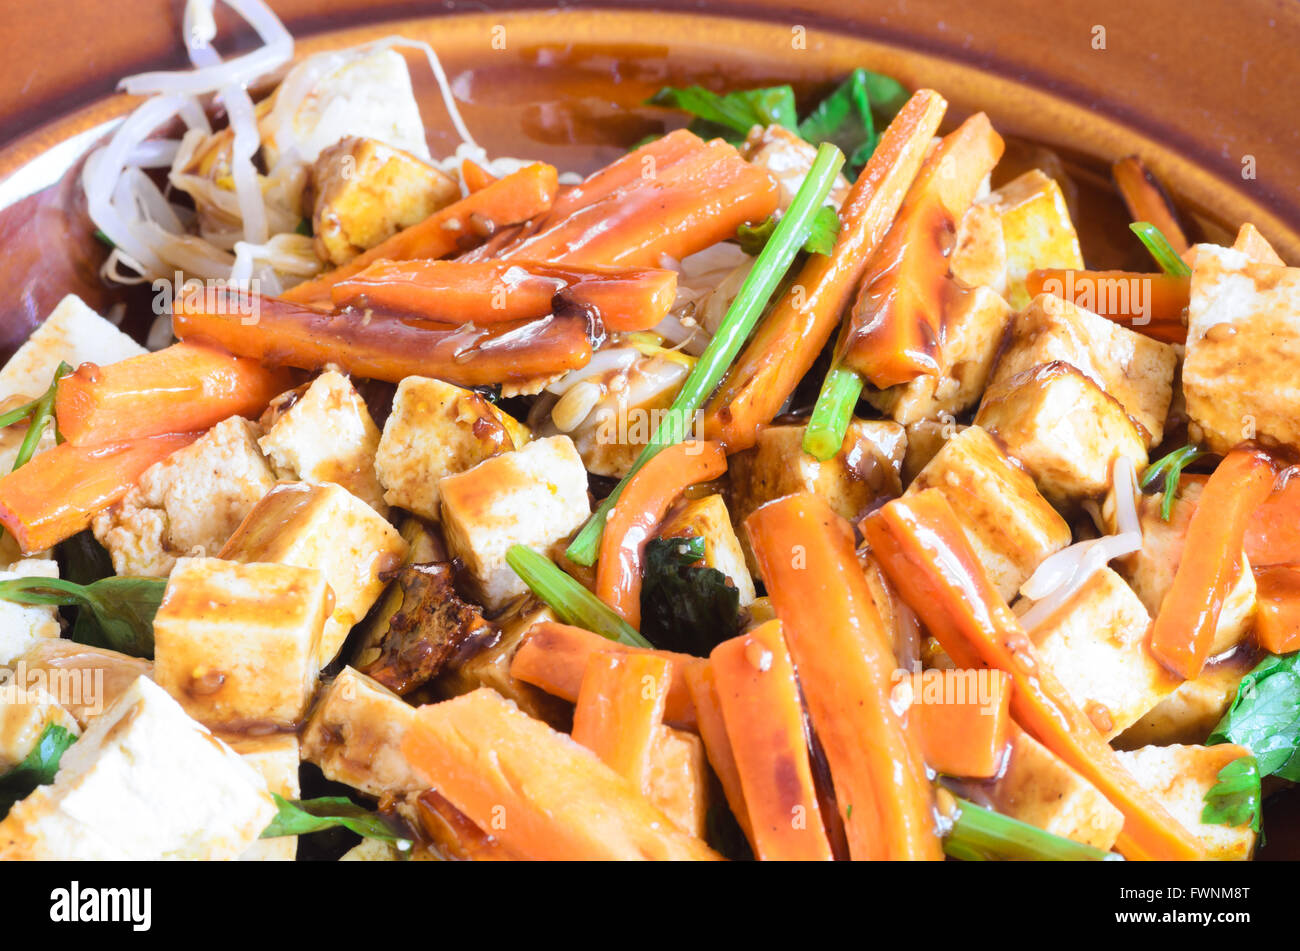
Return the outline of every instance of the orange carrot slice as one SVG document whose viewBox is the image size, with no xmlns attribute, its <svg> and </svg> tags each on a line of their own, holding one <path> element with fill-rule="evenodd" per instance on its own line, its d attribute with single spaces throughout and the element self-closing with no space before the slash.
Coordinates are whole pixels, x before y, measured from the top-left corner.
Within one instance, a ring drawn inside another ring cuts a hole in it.
<svg viewBox="0 0 1300 951">
<path fill-rule="evenodd" d="M 739 772 L 727 732 L 711 664 L 707 661 L 685 667 L 685 679 L 693 702 L 698 732 L 704 743 L 709 763 L 721 786 L 728 805 L 748 841 L 754 846 L 754 838 Z"/>
<path fill-rule="evenodd" d="M 1148 222 L 1159 228 L 1179 256 L 1185 254 L 1191 247 L 1163 189 L 1138 156 L 1134 155 L 1115 162 L 1112 167 L 1113 176 L 1134 222 Z"/>
<path fill-rule="evenodd" d="M 672 673 L 671 663 L 667 659 L 648 654 L 607 651 L 591 655 L 584 674 L 575 709 L 572 736 L 574 740 L 596 753 L 604 762 L 644 793 L 648 791 L 650 770 L 657 729 L 661 726 Z"/>
<path fill-rule="evenodd" d="M 913 701 L 909 711 L 909 722 L 917 730 L 924 758 L 928 766 L 937 772 L 955 777 L 990 778 L 999 774 L 1004 762 L 1009 738 L 1011 685 L 1009 676 L 1001 670 L 975 669 L 932 669 L 915 673 L 912 678 Z"/>
</svg>

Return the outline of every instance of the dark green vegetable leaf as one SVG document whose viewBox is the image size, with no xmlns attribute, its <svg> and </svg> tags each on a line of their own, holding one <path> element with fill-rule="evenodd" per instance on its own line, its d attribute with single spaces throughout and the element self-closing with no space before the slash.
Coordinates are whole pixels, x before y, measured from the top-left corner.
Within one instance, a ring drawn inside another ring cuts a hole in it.
<svg viewBox="0 0 1300 951">
<path fill-rule="evenodd" d="M 296 234 L 303 236 L 310 237 L 314 237 L 314 229 L 312 219 L 304 216 L 300 221 L 295 231 Z"/>
<path fill-rule="evenodd" d="M 846 169 L 852 174 L 867 163 L 879 140 L 878 128 L 887 124 L 907 101 L 908 95 L 904 87 L 894 79 L 860 68 L 854 70 L 842 84 L 813 109 L 798 127 L 799 135 L 811 143 L 832 142 L 847 155 Z"/>
<path fill-rule="evenodd" d="M 306 800 L 291 801 L 272 793 L 279 812 L 261 834 L 261 839 L 308 834 L 340 826 L 364 837 L 393 842 L 402 852 L 411 848 L 411 841 L 395 823 L 354 803 L 345 797 L 329 796 Z"/>
<path fill-rule="evenodd" d="M 752 126 L 777 124 L 796 132 L 797 120 L 793 90 L 788 85 L 717 94 L 697 85 L 686 87 L 664 87 L 647 101 L 651 104 L 680 109 L 696 117 L 688 128 L 705 138 L 719 136 L 733 142 L 743 141 Z"/>
<path fill-rule="evenodd" d="M 73 632 L 74 639 L 92 646 L 105 647 L 138 657 L 153 658 L 153 620 L 166 589 L 167 579 L 110 576 L 85 585 L 59 578 L 29 577 L 0 581 L 0 599 L 25 604 L 75 606 L 79 607 L 79 617 Z M 81 618 L 88 613 L 93 621 L 93 627 Z"/>
<path fill-rule="evenodd" d="M 706 812 L 705 838 L 708 845 L 725 858 L 731 861 L 752 861 L 754 857 L 752 848 L 734 815 L 724 802 L 714 802 Z"/>
<path fill-rule="evenodd" d="M 965 861 L 1107 861 L 1120 860 L 1120 856 L 1055 835 L 1031 825 L 958 798 L 959 813 L 943 844 L 946 855 Z"/>
<path fill-rule="evenodd" d="M 56 775 L 62 755 L 78 738 L 65 728 L 51 723 L 46 726 L 30 753 L 15 767 L 0 777 L 0 818 L 4 817 L 15 803 L 25 798 L 39 786 L 51 783 Z"/>
<path fill-rule="evenodd" d="M 1275 774 L 1290 781 L 1300 781 L 1300 757 L 1296 754 L 1300 743 L 1300 673 L 1296 668 L 1298 653 L 1284 656 L 1269 655 L 1242 679 L 1232 705 L 1210 734 L 1207 744 L 1235 743 L 1249 748 L 1255 756 L 1260 778 Z"/>
<path fill-rule="evenodd" d="M 1253 756 L 1243 756 L 1229 763 L 1217 773 L 1217 783 L 1207 792 L 1201 818 L 1201 822 L 1236 827 L 1249 824 L 1256 833 L 1261 832 L 1261 778 L 1257 762 Z"/>
<path fill-rule="evenodd" d="M 643 635 L 658 648 L 705 656 L 720 642 L 736 635 L 739 625 L 739 592 L 722 573 L 712 568 L 695 565 L 705 554 L 705 539 L 698 537 L 684 537 L 653 539 L 646 545 L 641 603 Z"/>
<path fill-rule="evenodd" d="M 1172 452 L 1151 464 L 1144 470 L 1140 483 L 1141 489 L 1148 490 L 1163 476 L 1163 497 L 1161 507 L 1162 520 L 1168 521 L 1171 516 L 1172 506 L 1177 496 L 1179 481 L 1184 469 L 1207 454 L 1195 446 L 1189 445 Z"/>
<path fill-rule="evenodd" d="M 839 214 L 833 206 L 825 205 L 818 210 L 813 219 L 809 235 L 802 248 L 809 253 L 828 255 L 834 248 L 840 228 Z M 742 224 L 738 227 L 736 236 L 741 249 L 751 256 L 756 256 L 761 252 L 774 231 L 779 220 L 774 214 L 757 225 Z"/>
<path fill-rule="evenodd" d="M 94 237 L 109 248 L 112 249 L 116 247 L 115 243 L 108 236 L 105 232 L 97 228 L 93 233 Z"/>
</svg>

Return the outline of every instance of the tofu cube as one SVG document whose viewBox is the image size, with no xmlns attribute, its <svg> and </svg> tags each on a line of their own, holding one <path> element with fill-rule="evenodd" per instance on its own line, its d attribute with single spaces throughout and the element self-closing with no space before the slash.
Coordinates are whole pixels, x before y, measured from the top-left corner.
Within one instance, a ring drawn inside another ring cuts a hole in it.
<svg viewBox="0 0 1300 951">
<path fill-rule="evenodd" d="M 234 859 L 254 843 L 276 812 L 263 778 L 224 743 L 189 717 L 163 689 L 142 676 L 64 753 L 54 784 L 41 787 L 13 807 L 0 826 L 0 859 L 74 860 Z"/>
<path fill-rule="evenodd" d="M 292 391 L 273 403 L 265 434 L 257 441 L 280 479 L 318 484 L 328 482 L 339 484 L 386 517 L 388 509 L 375 469 L 375 459 L 381 435 L 365 403 L 346 376 L 335 371 L 326 371 L 315 378 L 304 391 Z"/>
<path fill-rule="evenodd" d="M 232 749 L 263 778 L 269 791 L 289 800 L 298 800 L 301 796 L 299 776 L 300 760 L 300 745 L 296 735 L 289 733 L 279 733 L 263 736 L 238 736 L 226 738 Z M 298 836 L 282 836 L 269 839 L 259 839 L 239 856 L 240 861 L 295 861 L 298 841 Z"/>
<path fill-rule="evenodd" d="M 1071 540 L 1070 527 L 1037 490 L 1031 477 L 997 445 L 985 430 L 971 426 L 949 439 L 909 486 L 907 495 L 934 489 L 949 501 L 976 555 L 1004 599 L 1011 600 L 1019 588 L 1045 558 L 1067 546 Z"/>
<path fill-rule="evenodd" d="M 101 365 L 112 363 L 145 353 L 143 347 L 89 307 L 76 295 L 70 294 L 64 297 L 0 371 L 0 401 L 17 395 L 24 401 L 39 397 L 48 389 L 60 361 L 74 368 L 85 362 L 94 362 Z"/>
<path fill-rule="evenodd" d="M 0 680 L 0 776 L 17 766 L 29 755 L 48 726 L 57 726 L 79 736 L 81 731 L 75 719 L 59 705 L 55 697 L 41 686 L 27 686 L 15 679 Z"/>
<path fill-rule="evenodd" d="M 1108 567 L 1093 573 L 1059 608 L 1028 631 L 1044 663 L 1051 669 L 1076 703 L 1109 741 L 1171 695 L 1180 683 L 1147 650 L 1146 639 L 1151 619 L 1142 603 L 1123 579 Z"/>
<path fill-rule="evenodd" d="M 944 317 L 945 334 L 943 344 L 939 349 L 940 370 L 938 376 L 922 375 L 909 382 L 878 391 L 867 392 L 866 397 L 874 406 L 898 422 L 906 425 L 926 419 L 936 419 L 945 414 L 954 415 L 961 414 L 977 403 L 990 378 L 1005 331 L 1011 319 L 1011 312 L 1007 304 L 997 292 L 987 287 L 977 287 L 962 292 L 950 305 Z"/>
<path fill-rule="evenodd" d="M 1147 464 L 1146 439 L 1121 405 L 1076 368 L 1059 360 L 1030 369 L 994 384 L 986 392 L 974 422 L 999 440 L 1010 454 L 1028 468 L 1043 495 L 1056 506 L 1069 509 L 1083 499 L 1103 496 L 1108 487 L 1114 459 L 1122 455 L 1131 458 L 1138 472 Z"/>
<path fill-rule="evenodd" d="M 439 380 L 409 376 L 398 385 L 391 412 L 385 424 L 374 463 L 388 503 L 435 522 L 440 519 L 439 483 L 442 478 L 470 469 L 492 456 L 522 447 L 527 440 L 526 431 L 519 441 L 509 427 L 513 420 L 475 392 Z"/>
<path fill-rule="evenodd" d="M 1300 358 L 1300 269 L 1252 262 L 1244 253 L 1210 245 L 1197 245 L 1191 285 L 1186 353 L 1181 380 L 1188 408 L 1190 439 L 1217 452 L 1226 452 L 1242 440 L 1257 439 L 1269 445 L 1300 446 L 1300 384 L 1293 370 Z"/>
<path fill-rule="evenodd" d="M 1196 679 L 1182 682 L 1173 693 L 1114 740 L 1114 745 L 1122 749 L 1135 749 L 1146 745 L 1195 744 L 1203 743 L 1233 702 L 1242 678 L 1256 665 L 1259 656 L 1253 651 L 1238 650 L 1228 657 L 1207 665 Z"/>
<path fill-rule="evenodd" d="M 222 559 L 247 563 L 276 563 L 320 570 L 333 592 L 334 608 L 324 627 L 317 657 L 322 668 L 336 656 L 351 630 L 365 615 L 384 590 L 386 573 L 402 564 L 408 546 L 397 530 L 363 501 L 336 484 L 283 483 L 267 494 L 253 509 L 220 553 Z"/>
<path fill-rule="evenodd" d="M 1212 746 L 1184 746 L 1148 747 L 1118 753 L 1119 758 L 1139 784 L 1152 793 L 1177 821 L 1200 843 L 1208 858 L 1215 860 L 1248 860 L 1252 857 L 1257 837 L 1248 824 L 1239 827 L 1202 823 L 1201 818 L 1206 793 L 1217 783 L 1219 771 L 1235 760 L 1251 754 L 1248 749 L 1231 743 Z"/>
<path fill-rule="evenodd" d="M 1118 401 L 1143 431 L 1148 449 L 1162 442 L 1166 418 L 1170 406 L 1177 355 L 1175 347 L 1149 338 L 1053 295 L 1042 294 L 1035 298 L 1013 320 L 1010 342 L 998 360 L 993 382 L 1002 381 L 1037 366 L 1059 360 L 1074 367 Z"/>
<path fill-rule="evenodd" d="M 67 639 L 51 638 L 39 640 L 15 662 L 16 680 L 31 685 L 38 685 L 54 697 L 61 706 L 71 714 L 79 726 L 84 728 L 131 688 L 140 677 L 152 678 L 153 662 L 107 649 L 79 644 Z"/>
<path fill-rule="evenodd" d="M 0 600 L 0 666 L 8 665 L 42 640 L 60 638 L 62 632 L 57 606 L 25 605 L 14 601 Z M 18 560 L 5 571 L 0 571 L 0 582 L 28 577 L 58 578 L 58 564 L 52 558 Z"/>
<path fill-rule="evenodd" d="M 110 553 L 116 574 L 147 577 L 166 577 L 180 557 L 215 555 L 261 498 L 276 484 L 274 475 L 256 443 L 259 431 L 256 425 L 240 417 L 231 417 L 217 424 L 195 442 L 150 467 L 119 503 L 96 515 L 91 524 L 96 537 Z"/>
<path fill-rule="evenodd" d="M 707 833 L 709 770 L 703 743 L 696 734 L 661 725 L 655 729 L 645 794 L 657 808 L 683 831 L 702 839 Z"/>
<path fill-rule="evenodd" d="M 414 770 L 400 750 L 403 737 L 416 723 L 417 710 L 377 682 L 346 666 L 323 693 L 302 734 L 302 757 L 319 767 L 326 777 L 377 797 L 424 791 L 427 785 Z"/>
<path fill-rule="evenodd" d="M 1057 181 L 1037 168 L 1022 175 L 993 192 L 984 200 L 1000 214 L 1005 245 L 1008 300 L 1014 310 L 1021 310 L 1030 300 L 1025 287 L 1025 278 L 1031 270 L 1047 268 L 1079 269 L 1084 266 L 1078 240 L 1065 198 Z"/>
<path fill-rule="evenodd" d="M 780 185 L 781 193 L 778 207 L 782 211 L 786 210 L 811 168 L 816 157 L 817 148 L 780 124 L 753 127 L 741 148 L 742 155 L 751 163 L 767 169 Z M 838 209 L 848 194 L 850 186 L 842 174 L 837 176 L 826 202 Z"/>
<path fill-rule="evenodd" d="M 951 275 L 966 287 L 986 287 L 1003 297 L 1007 294 L 1007 249 L 1003 231 L 1001 216 L 994 207 L 984 202 L 976 202 L 966 212 L 959 223 L 955 242 L 949 261 Z"/>
<path fill-rule="evenodd" d="M 579 528 L 590 515 L 586 472 L 572 441 L 565 435 L 531 441 L 521 449 L 493 457 L 464 472 L 443 478 L 439 484 L 444 531 L 449 551 L 464 563 L 479 601 L 491 610 L 502 610 L 511 599 L 527 592 L 527 587 L 506 562 L 506 552 L 517 543 L 542 551 Z"/>
<path fill-rule="evenodd" d="M 705 551 L 701 565 L 720 571 L 739 592 L 739 604 L 743 607 L 751 604 L 757 595 L 746 563 L 744 551 L 734 530 L 723 496 L 715 493 L 700 498 L 683 501 L 674 511 L 670 512 L 660 527 L 659 536 L 665 538 L 694 536 L 705 539 Z"/>
<path fill-rule="evenodd" d="M 155 681 L 179 701 L 188 714 L 213 729 L 239 730 L 249 727 L 295 728 L 303 718 L 316 686 L 321 633 L 332 610 L 333 596 L 321 571 L 284 564 L 235 562 L 206 558 L 180 560 L 172 573 L 155 619 Z"/>
<path fill-rule="evenodd" d="M 906 425 L 907 447 L 902 466 L 902 484 L 905 488 L 910 485 L 924 468 L 938 453 L 949 439 L 966 429 L 965 425 L 957 424 L 953 418 L 922 420 Z"/>
</svg>

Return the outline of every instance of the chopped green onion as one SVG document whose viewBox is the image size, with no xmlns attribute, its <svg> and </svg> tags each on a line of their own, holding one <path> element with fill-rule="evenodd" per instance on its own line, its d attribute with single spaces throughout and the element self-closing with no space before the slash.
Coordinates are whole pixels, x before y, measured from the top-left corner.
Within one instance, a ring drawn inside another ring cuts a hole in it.
<svg viewBox="0 0 1300 951">
<path fill-rule="evenodd" d="M 32 406 L 29 426 L 15 459 L 12 469 L 16 470 L 27 463 L 35 453 L 47 424 L 52 420 L 55 397 L 59 380 L 64 376 L 72 372 L 72 368 L 65 362 L 61 362 L 56 369 L 53 380 L 47 390 Z"/>
<path fill-rule="evenodd" d="M 1149 489 L 1160 477 L 1164 479 L 1161 513 L 1162 520 L 1168 521 L 1171 516 L 1173 503 L 1177 496 L 1180 477 L 1186 467 L 1208 454 L 1189 444 L 1170 453 L 1148 466 L 1144 472 L 1140 484 L 1143 490 Z"/>
<path fill-rule="evenodd" d="M 827 374 L 805 431 L 802 447 L 804 451 L 821 461 L 827 461 L 839 452 L 864 384 L 861 376 L 852 370 L 834 366 Z"/>
<path fill-rule="evenodd" d="M 825 201 L 845 160 L 842 152 L 833 145 L 823 143 L 806 178 L 755 263 L 713 337 L 628 474 L 600 505 L 572 542 L 565 555 L 573 561 L 586 567 L 594 564 L 606 520 L 628 479 L 663 448 L 684 440 L 689 424 L 711 392 L 715 389 L 752 332 L 767 303 L 809 235 L 814 220 Z"/>
<path fill-rule="evenodd" d="M 943 844 L 944 851 L 951 857 L 966 861 L 1104 861 L 1121 860 L 1119 856 L 1048 832 L 1028 824 L 958 798 L 957 802 L 959 810 L 954 824 Z"/>
<path fill-rule="evenodd" d="M 507 562 L 534 594 L 551 607 L 563 622 L 590 630 L 608 639 L 636 647 L 649 648 L 653 646 L 615 612 L 545 556 L 523 545 L 516 544 L 507 551 Z"/>
<path fill-rule="evenodd" d="M 1137 235 L 1160 267 L 1168 276 L 1190 276 L 1191 270 L 1157 227 L 1149 222 L 1137 222 L 1130 225 L 1131 230 Z"/>
</svg>

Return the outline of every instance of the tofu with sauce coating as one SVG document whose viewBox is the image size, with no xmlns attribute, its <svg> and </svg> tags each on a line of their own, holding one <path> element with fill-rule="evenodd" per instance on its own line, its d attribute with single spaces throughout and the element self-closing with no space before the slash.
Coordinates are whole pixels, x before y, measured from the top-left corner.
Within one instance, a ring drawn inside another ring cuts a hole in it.
<svg viewBox="0 0 1300 951">
<path fill-rule="evenodd" d="M 783 212 L 789 205 L 815 161 L 817 148 L 793 132 L 778 123 L 764 126 L 754 125 L 740 149 L 743 157 L 751 163 L 766 169 L 781 186 L 779 209 Z M 825 202 L 838 209 L 849 193 L 850 183 L 839 173 Z"/>
<path fill-rule="evenodd" d="M 234 736 L 225 738 L 233 750 L 263 778 L 269 791 L 291 801 L 301 798 L 299 775 L 300 746 L 297 736 L 292 733 L 277 733 L 263 736 Z M 298 836 L 281 836 L 268 839 L 259 839 L 238 857 L 242 861 L 295 861 L 297 852 Z"/>
<path fill-rule="evenodd" d="M 986 287 L 1005 298 L 1007 290 L 1007 249 L 1000 215 L 994 207 L 986 203 L 977 201 L 966 212 L 959 223 L 955 242 L 949 261 L 951 275 L 962 285 L 968 287 Z"/>
<path fill-rule="evenodd" d="M 1038 169 L 1033 169 L 994 191 L 983 200 L 997 211 L 1001 219 L 1006 258 L 1008 301 L 1013 309 L 1022 309 L 1029 301 L 1024 281 L 1030 271 L 1043 268 L 1079 269 L 1084 266 L 1078 239 L 1064 195 L 1057 181 Z"/>
<path fill-rule="evenodd" d="M 67 730 L 75 736 L 80 735 L 81 730 L 75 719 L 58 703 L 55 697 L 41 686 L 0 680 L 0 777 L 17 766 L 30 754 L 47 727 L 56 726 Z"/>
<path fill-rule="evenodd" d="M 59 704 L 71 714 L 79 725 L 84 728 L 127 691 L 139 677 L 153 677 L 153 662 L 108 649 L 79 644 L 68 639 L 51 638 L 39 640 L 22 655 L 15 666 L 25 670 L 29 683 L 38 683 L 58 700 Z"/>
<path fill-rule="evenodd" d="M 1202 744 L 1234 701 L 1242 678 L 1258 663 L 1259 655 L 1253 650 L 1239 649 L 1226 658 L 1206 665 L 1196 678 L 1183 682 L 1163 701 L 1115 739 L 1114 744 L 1119 749 L 1134 749 L 1146 745 Z"/>
</svg>

